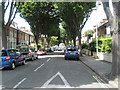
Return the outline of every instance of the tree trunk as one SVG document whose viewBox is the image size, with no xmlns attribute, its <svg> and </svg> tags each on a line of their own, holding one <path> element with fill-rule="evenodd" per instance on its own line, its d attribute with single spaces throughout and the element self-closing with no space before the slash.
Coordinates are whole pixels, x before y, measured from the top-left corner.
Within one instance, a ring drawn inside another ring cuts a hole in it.
<svg viewBox="0 0 120 90">
<path fill-rule="evenodd" d="M 120 6 L 120 2 L 118 3 L 119 2 L 114 2 L 113 5 L 114 12 L 113 21 L 112 25 L 113 24 L 112 26 L 114 27 L 112 27 L 113 31 L 113 37 L 112 35 L 113 39 L 113 43 L 112 54 L 112 61 L 113 59 L 112 64 L 112 73 L 111 71 L 112 76 L 116 76 L 116 75 L 120 74 L 120 65 L 119 67 L 120 63 L 120 45 L 119 47 L 120 43 L 120 38 L 119 40 L 120 34 L 120 28 L 118 28 L 118 19 L 119 19 L 120 21 L 120 17 L 118 18 L 118 15 L 119 17 L 118 13 L 119 14 L 118 11 L 120 7 L 119 4 Z"/>
<path fill-rule="evenodd" d="M 5 26 L 2 26 L 3 33 L 2 34 L 2 47 L 3 49 L 7 49 L 7 37 L 6 32 L 7 30 Z"/>
<path fill-rule="evenodd" d="M 0 49 L 2 49 L 2 13 L 0 13 Z M 0 12 L 2 12 L 2 4 L 0 4 Z"/>
<path fill-rule="evenodd" d="M 36 44 L 37 46 L 37 51 L 39 48 L 38 42 L 39 36 L 38 35 L 34 35 Z"/>
<path fill-rule="evenodd" d="M 119 39 L 118 44 L 118 74 L 120 77 L 120 2 L 119 0 L 118 9 L 118 41 Z"/>
<path fill-rule="evenodd" d="M 81 46 L 81 30 L 78 31 L 78 36 L 79 44 L 78 48 L 81 50 L 82 49 Z"/>
<path fill-rule="evenodd" d="M 119 40 L 120 35 L 119 30 L 120 32 L 120 28 L 118 28 L 118 17 L 120 13 L 118 13 L 118 9 L 120 9 L 119 3 L 117 2 L 112 2 L 113 6 L 113 13 L 114 14 L 110 13 L 110 9 L 108 5 L 108 3 L 104 3 L 104 9 L 107 15 L 110 25 L 110 26 L 112 33 L 112 64 L 111 77 L 113 78 L 119 74 L 120 74 L 120 65 L 119 67 L 120 63 L 120 46 L 119 48 L 120 44 L 120 38 Z M 120 21 L 120 16 L 119 19 Z"/>
<path fill-rule="evenodd" d="M 73 38 L 73 42 L 75 48 L 76 46 L 76 38 Z"/>
<path fill-rule="evenodd" d="M 50 39 L 49 35 L 46 39 L 48 44 L 47 47 L 50 47 Z"/>
<path fill-rule="evenodd" d="M 7 34 L 6 36 L 7 27 L 6 27 L 4 22 L 5 12 L 4 8 L 5 6 L 5 2 L 2 2 L 2 48 L 7 49 Z"/>
</svg>

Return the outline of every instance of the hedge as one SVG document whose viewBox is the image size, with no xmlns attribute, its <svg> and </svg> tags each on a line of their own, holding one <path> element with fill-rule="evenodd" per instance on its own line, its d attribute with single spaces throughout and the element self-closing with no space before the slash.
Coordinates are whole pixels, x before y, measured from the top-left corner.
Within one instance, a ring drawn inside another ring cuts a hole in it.
<svg viewBox="0 0 120 90">
<path fill-rule="evenodd" d="M 100 37 L 98 39 L 98 48 L 99 52 L 111 53 L 112 43 L 112 37 L 104 36 Z M 82 49 L 84 49 L 96 52 L 96 47 L 97 49 L 96 44 L 96 39 L 94 40 L 90 43 L 86 43 L 82 44 Z"/>
</svg>

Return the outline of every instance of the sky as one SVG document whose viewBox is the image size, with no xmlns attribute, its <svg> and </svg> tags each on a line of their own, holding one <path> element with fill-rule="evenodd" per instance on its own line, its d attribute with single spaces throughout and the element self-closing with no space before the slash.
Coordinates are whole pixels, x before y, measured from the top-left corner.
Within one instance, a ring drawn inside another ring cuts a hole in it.
<svg viewBox="0 0 120 90">
<path fill-rule="evenodd" d="M 93 30 L 95 28 L 92 26 L 99 25 L 99 22 L 103 21 L 102 20 L 107 18 L 104 11 L 102 2 L 101 5 L 100 4 L 97 8 L 97 10 L 93 10 L 90 16 L 83 29 L 82 28 L 82 33 L 86 32 L 88 30 Z"/>
<path fill-rule="evenodd" d="M 93 30 L 93 26 L 97 24 L 99 23 L 97 22 L 103 21 L 101 20 L 106 19 L 105 11 L 104 13 L 102 2 L 101 5 L 98 6 L 97 10 L 93 10 L 90 16 L 83 29 L 82 28 L 82 33 L 83 33 L 88 30 Z M 26 20 L 20 17 L 20 13 L 17 13 L 15 18 L 16 19 L 12 20 L 18 24 L 18 27 L 26 27 L 27 30 L 30 30 L 30 26 L 26 21 Z M 6 21 L 9 15 L 9 8 L 8 8 L 5 18 Z"/>
<path fill-rule="evenodd" d="M 26 27 L 27 30 L 30 30 L 30 25 L 29 25 L 27 21 L 26 23 L 26 20 L 20 17 L 20 13 L 17 13 L 13 21 L 17 23 L 18 25 L 18 27 Z M 5 22 L 7 22 L 9 16 L 10 6 L 9 6 L 5 14 Z"/>
<path fill-rule="evenodd" d="M 28 30 L 30 30 L 30 26 L 26 20 L 20 17 L 20 13 L 17 13 L 15 18 L 14 21 L 18 23 L 18 27 L 24 27 Z"/>
</svg>

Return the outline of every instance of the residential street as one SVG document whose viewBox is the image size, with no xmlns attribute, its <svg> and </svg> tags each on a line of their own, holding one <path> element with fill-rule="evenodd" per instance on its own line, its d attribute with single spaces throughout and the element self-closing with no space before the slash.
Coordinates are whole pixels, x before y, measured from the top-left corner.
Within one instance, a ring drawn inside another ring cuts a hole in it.
<svg viewBox="0 0 120 90">
<path fill-rule="evenodd" d="M 16 67 L 15 70 L 6 70 L 8 69 L 2 70 L 2 87 L 5 88 L 41 88 L 62 88 L 60 87 L 67 88 L 107 88 L 105 84 L 99 82 L 99 80 L 97 80 L 96 76 L 92 75 L 87 67 L 79 60 L 80 61 L 72 60 L 64 60 L 64 57 L 63 52 L 59 51 L 54 52 L 50 53 L 47 55 L 39 56 L 39 59 L 38 59 L 34 61 L 27 61 L 26 64 L 27 65 Z"/>
</svg>

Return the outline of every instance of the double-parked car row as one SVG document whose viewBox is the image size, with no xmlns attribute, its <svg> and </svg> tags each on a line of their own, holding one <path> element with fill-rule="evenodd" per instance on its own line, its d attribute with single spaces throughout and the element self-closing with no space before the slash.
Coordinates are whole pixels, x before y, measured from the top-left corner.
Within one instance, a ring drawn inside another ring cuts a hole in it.
<svg viewBox="0 0 120 90">
<path fill-rule="evenodd" d="M 3 68 L 8 68 L 9 67 L 11 69 L 15 69 L 15 67 L 19 64 L 23 64 L 24 65 L 26 61 L 27 60 L 29 60 L 27 59 L 34 61 L 32 60 L 38 59 L 38 56 L 34 49 L 29 47 L 23 47 L 25 48 L 15 49 L 4 49 L 0 50 L 0 67 Z"/>
</svg>

